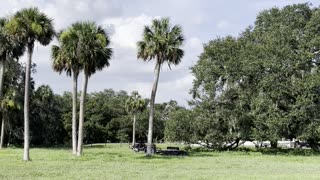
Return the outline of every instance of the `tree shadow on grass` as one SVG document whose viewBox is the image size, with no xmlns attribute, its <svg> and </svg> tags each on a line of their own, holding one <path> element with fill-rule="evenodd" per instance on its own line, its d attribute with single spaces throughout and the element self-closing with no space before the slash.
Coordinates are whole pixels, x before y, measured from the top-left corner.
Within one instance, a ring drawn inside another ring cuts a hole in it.
<svg viewBox="0 0 320 180">
<path fill-rule="evenodd" d="M 189 152 L 190 157 L 218 157 L 219 155 L 219 153 L 217 152 L 208 152 L 202 153 L 204 152 Z"/>
<path fill-rule="evenodd" d="M 238 148 L 233 150 L 227 151 L 229 152 L 233 152 L 237 153 L 237 152 L 246 154 L 255 153 L 260 153 L 263 155 L 269 155 L 290 156 L 318 156 L 320 155 L 320 151 L 316 151 L 311 149 L 293 149 L 275 148 L 263 148 L 259 149 L 253 148 Z M 226 151 L 221 151 L 224 152 L 228 152 Z"/>
<path fill-rule="evenodd" d="M 265 155 L 273 155 L 290 156 L 320 156 L 320 152 L 310 149 L 285 149 L 278 148 L 274 149 L 262 149 L 255 151 L 258 152 L 259 152 Z"/>
<path fill-rule="evenodd" d="M 110 147 L 106 144 L 87 144 L 83 146 L 86 148 L 106 148 Z"/>
<path fill-rule="evenodd" d="M 145 155 L 143 156 L 136 157 L 136 159 L 151 159 L 149 160 L 156 159 L 183 159 L 189 156 L 183 155 L 185 156 L 181 156 L 167 155 L 157 155 L 147 156 Z"/>
<path fill-rule="evenodd" d="M 219 156 L 219 154 L 212 152 L 213 153 L 194 152 L 188 152 L 188 154 L 186 155 L 160 155 L 156 154 L 158 155 L 146 156 L 147 155 L 136 157 L 139 159 L 182 159 L 186 158 L 203 157 L 215 157 Z"/>
</svg>

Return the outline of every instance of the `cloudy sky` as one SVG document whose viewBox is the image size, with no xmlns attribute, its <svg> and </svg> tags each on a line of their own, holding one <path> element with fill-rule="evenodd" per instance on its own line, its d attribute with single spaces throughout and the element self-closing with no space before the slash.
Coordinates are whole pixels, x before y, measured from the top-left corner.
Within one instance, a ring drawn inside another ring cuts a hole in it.
<svg viewBox="0 0 320 180">
<path fill-rule="evenodd" d="M 189 68 L 197 62 L 198 56 L 202 51 L 202 44 L 217 37 L 222 37 L 228 35 L 232 35 L 236 36 L 248 26 L 254 23 L 256 15 L 262 10 L 277 6 L 282 7 L 289 4 L 309 2 L 315 6 L 319 6 L 320 2 L 317 0 L 304 1 L 296 0 L 181 0 L 1 0 L 0 13 L 1 16 L 10 16 L 20 9 L 26 7 L 36 6 L 50 17 L 54 19 L 54 23 L 56 30 L 60 30 L 77 21 L 92 20 L 105 27 L 111 37 L 114 54 L 110 62 L 111 66 L 92 76 L 89 80 L 88 89 L 89 92 L 99 91 L 108 88 L 112 88 L 116 90 L 125 90 L 129 92 L 136 90 L 144 97 L 149 97 L 153 81 L 153 74 L 154 62 L 145 63 L 136 58 L 136 42 L 141 39 L 143 26 L 149 24 L 153 18 L 164 17 L 171 17 L 171 24 L 178 24 L 182 26 L 186 40 L 183 47 L 185 54 L 181 64 L 171 70 L 164 65 L 161 72 L 156 101 L 161 102 L 167 101 L 171 99 L 175 99 L 182 105 L 187 105 L 187 102 L 191 97 L 188 92 L 192 85 L 193 76 L 191 74 Z M 45 84 L 49 84 L 55 93 L 61 93 L 65 91 L 71 91 L 71 78 L 59 74 L 54 72 L 51 67 L 50 50 L 50 46 L 57 43 L 54 41 L 48 46 L 44 47 L 38 44 L 35 45 L 33 61 L 37 64 L 37 73 L 32 75 L 36 82 L 36 87 Z M 26 57 L 22 57 L 20 61 L 25 61 Z"/>
</svg>

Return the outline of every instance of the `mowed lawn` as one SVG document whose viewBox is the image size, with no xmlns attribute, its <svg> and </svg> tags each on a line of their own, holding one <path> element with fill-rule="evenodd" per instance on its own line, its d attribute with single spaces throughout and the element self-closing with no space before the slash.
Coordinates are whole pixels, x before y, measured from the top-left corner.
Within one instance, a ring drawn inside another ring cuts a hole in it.
<svg viewBox="0 0 320 180">
<path fill-rule="evenodd" d="M 219 152 L 193 153 L 188 156 L 181 157 L 156 156 L 148 158 L 142 153 L 135 153 L 128 148 L 128 144 L 109 144 L 104 146 L 85 147 L 83 157 L 73 157 L 69 148 L 34 148 L 30 150 L 32 162 L 22 162 L 22 149 L 9 148 L 0 151 L 0 179 L 146 179 L 150 180 L 157 179 L 320 179 L 320 156 L 269 155 L 267 155 L 256 152 Z"/>
</svg>

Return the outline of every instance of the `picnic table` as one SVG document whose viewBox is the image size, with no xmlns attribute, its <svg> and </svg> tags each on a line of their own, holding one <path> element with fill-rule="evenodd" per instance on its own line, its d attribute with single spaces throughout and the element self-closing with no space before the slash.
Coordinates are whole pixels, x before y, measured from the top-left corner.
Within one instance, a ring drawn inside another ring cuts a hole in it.
<svg viewBox="0 0 320 180">
<path fill-rule="evenodd" d="M 187 155 L 187 152 L 185 151 L 179 150 L 179 147 L 167 147 L 167 149 L 165 150 L 159 150 L 158 149 L 157 154 L 164 155 Z"/>
</svg>

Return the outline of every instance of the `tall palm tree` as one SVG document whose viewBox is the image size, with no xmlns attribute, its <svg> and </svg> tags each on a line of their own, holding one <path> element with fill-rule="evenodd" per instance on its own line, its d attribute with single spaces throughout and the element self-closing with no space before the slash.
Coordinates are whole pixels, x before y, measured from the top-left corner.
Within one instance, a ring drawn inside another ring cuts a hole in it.
<svg viewBox="0 0 320 180">
<path fill-rule="evenodd" d="M 137 91 L 133 91 L 131 96 L 127 99 L 125 103 L 125 107 L 128 113 L 131 113 L 133 116 L 133 131 L 132 142 L 132 146 L 134 146 L 136 141 L 135 138 L 135 133 L 136 119 L 136 115 L 140 110 L 140 112 L 144 110 L 146 106 L 145 100 L 142 99 L 140 95 L 139 95 Z"/>
<path fill-rule="evenodd" d="M 52 19 L 48 18 L 47 15 L 39 11 L 38 8 L 27 8 L 21 10 L 17 12 L 6 26 L 11 34 L 18 38 L 20 42 L 23 42 L 27 49 L 28 59 L 26 65 L 25 85 L 24 110 L 24 149 L 23 160 L 27 161 L 30 159 L 29 156 L 29 101 L 30 75 L 32 58 L 34 47 L 35 40 L 37 41 L 42 45 L 48 45 L 52 40 L 55 34 L 54 28 L 53 26 Z"/>
<path fill-rule="evenodd" d="M 92 75 L 98 70 L 102 70 L 104 67 L 109 66 L 109 61 L 112 55 L 112 50 L 113 49 L 109 48 L 110 42 L 109 37 L 101 26 L 96 25 L 94 22 L 80 22 L 73 24 L 71 28 L 74 29 L 77 35 L 77 56 L 82 67 L 84 73 L 82 89 L 82 93 L 80 99 L 79 124 L 78 138 L 77 155 L 80 156 L 82 152 L 83 136 L 83 129 L 84 117 L 85 103 L 87 88 L 88 78 Z"/>
<path fill-rule="evenodd" d="M 71 27 L 71 28 L 59 33 L 57 37 L 60 45 L 60 47 L 55 45 L 52 46 L 53 69 L 61 74 L 64 70 L 68 76 L 72 76 L 73 78 L 72 107 L 72 151 L 74 155 L 76 155 L 77 149 L 77 92 L 78 76 L 81 69 L 81 65 L 77 56 L 77 42 L 78 44 L 76 30 Z"/>
<path fill-rule="evenodd" d="M 155 59 L 154 79 L 150 102 L 150 109 L 149 120 L 148 133 L 147 152 L 147 156 L 150 156 L 152 153 L 152 134 L 153 130 L 154 108 L 155 100 L 160 71 L 161 67 L 163 63 L 167 62 L 170 69 L 170 64 L 177 65 L 180 63 L 182 58 L 184 54 L 184 50 L 180 49 L 184 40 L 184 37 L 182 33 L 182 28 L 178 25 L 171 27 L 170 25 L 169 18 L 163 18 L 161 19 L 154 19 L 151 26 L 145 26 L 143 33 L 143 40 L 137 43 L 138 48 L 138 52 L 137 57 L 142 59 L 145 61 L 149 61 Z"/>
<path fill-rule="evenodd" d="M 7 60 L 10 59 L 18 58 L 18 57 L 23 55 L 25 48 L 22 43 L 19 43 L 15 37 L 11 36 L 10 35 L 6 29 L 5 26 L 8 21 L 8 20 L 4 18 L 0 18 L 0 102 L 2 101 L 4 88 L 3 87 L 4 81 L 5 65 Z M 1 127 L 0 150 L 3 146 L 3 141 L 5 128 L 4 127 L 4 118 L 2 120 Z M 4 113 L 4 109 L 1 109 L 2 114 Z"/>
</svg>

